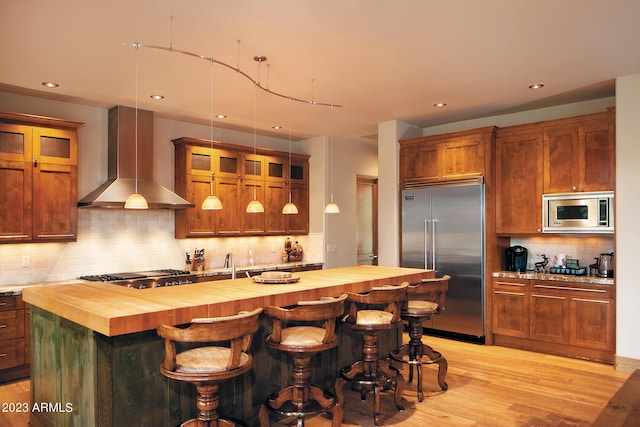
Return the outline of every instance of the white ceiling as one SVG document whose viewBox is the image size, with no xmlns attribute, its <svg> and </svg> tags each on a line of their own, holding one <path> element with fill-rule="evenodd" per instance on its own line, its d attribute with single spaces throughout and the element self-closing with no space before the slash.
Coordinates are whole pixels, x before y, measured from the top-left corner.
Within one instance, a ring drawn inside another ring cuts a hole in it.
<svg viewBox="0 0 640 427">
<path fill-rule="evenodd" d="M 636 0 L 250 0 L 121 0 L 99 1 L 75 0 L 1 0 L 0 27 L 0 90 L 105 107 L 136 104 L 136 57 L 138 66 L 138 107 L 155 111 L 157 116 L 208 124 L 210 116 L 210 78 L 212 67 L 214 81 L 213 110 L 228 115 L 226 121 L 215 120 L 215 126 L 253 130 L 254 119 L 259 132 L 287 137 L 290 128 L 295 139 L 326 135 L 364 140 L 375 138 L 378 123 L 396 119 L 422 127 L 532 108 L 613 96 L 615 77 L 640 73 L 640 1 Z M 226 63 L 258 79 L 258 64 L 252 57 L 264 54 L 268 59 L 260 68 L 260 84 L 288 96 L 343 106 L 335 109 L 290 101 L 253 88 L 253 84 L 233 70 L 176 52 L 124 46 L 135 42 L 197 53 Z M 48 90 L 40 83 L 53 80 L 61 86 Z M 544 83 L 542 90 L 528 90 L 529 83 Z M 164 94 L 164 101 L 151 100 L 150 94 Z M 434 102 L 447 102 L 446 108 L 433 108 Z M 275 123 L 285 126 L 280 132 L 270 129 Z"/>
</svg>

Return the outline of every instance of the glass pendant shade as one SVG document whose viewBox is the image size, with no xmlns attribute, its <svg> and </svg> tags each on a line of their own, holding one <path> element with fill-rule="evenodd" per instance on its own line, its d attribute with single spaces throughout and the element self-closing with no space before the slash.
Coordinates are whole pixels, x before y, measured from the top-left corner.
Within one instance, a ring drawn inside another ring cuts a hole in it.
<svg viewBox="0 0 640 427">
<path fill-rule="evenodd" d="M 247 205 L 246 212 L 249 213 L 260 213 L 264 212 L 264 208 L 262 204 L 257 200 L 253 200 Z"/>
<path fill-rule="evenodd" d="M 292 202 L 288 202 L 283 208 L 282 210 L 282 214 L 298 214 L 298 210 L 297 206 L 293 203 Z"/>
<path fill-rule="evenodd" d="M 148 209 L 148 204 L 145 198 L 141 194 L 137 193 L 133 193 L 126 199 L 124 207 L 126 209 Z"/>
<path fill-rule="evenodd" d="M 331 195 L 331 202 L 326 205 L 324 212 L 327 213 L 340 213 L 340 210 L 338 206 L 333 200 L 333 192 Z"/>
<path fill-rule="evenodd" d="M 203 202 L 201 208 L 204 210 L 220 210 L 222 209 L 222 205 L 220 199 L 213 195 L 209 195 Z"/>
<path fill-rule="evenodd" d="M 326 213 L 340 213 L 340 210 L 337 204 L 333 202 L 331 202 L 327 204 L 324 211 Z"/>
</svg>

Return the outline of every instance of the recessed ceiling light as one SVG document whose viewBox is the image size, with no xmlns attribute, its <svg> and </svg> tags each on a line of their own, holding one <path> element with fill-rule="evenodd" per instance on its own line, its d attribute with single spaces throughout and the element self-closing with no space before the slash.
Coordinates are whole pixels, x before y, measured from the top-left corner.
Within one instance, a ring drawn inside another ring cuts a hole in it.
<svg viewBox="0 0 640 427">
<path fill-rule="evenodd" d="M 59 86 L 60 85 L 54 82 L 42 82 L 42 85 L 48 88 L 55 88 Z"/>
<path fill-rule="evenodd" d="M 155 100 L 160 100 L 164 99 L 164 96 L 162 95 L 150 95 L 151 98 Z"/>
<path fill-rule="evenodd" d="M 277 130 L 283 129 L 282 128 L 282 126 L 280 125 L 276 125 L 272 126 L 272 129 Z"/>
<path fill-rule="evenodd" d="M 227 115 L 221 114 L 217 114 L 215 117 L 219 119 L 223 119 L 227 118 Z"/>
<path fill-rule="evenodd" d="M 438 102 L 433 104 L 435 108 L 436 107 L 441 108 L 441 107 L 445 107 L 447 104 L 443 102 Z"/>
<path fill-rule="evenodd" d="M 528 87 L 531 89 L 539 89 L 543 87 L 545 85 L 542 83 L 538 83 L 534 84 L 530 84 Z"/>
</svg>

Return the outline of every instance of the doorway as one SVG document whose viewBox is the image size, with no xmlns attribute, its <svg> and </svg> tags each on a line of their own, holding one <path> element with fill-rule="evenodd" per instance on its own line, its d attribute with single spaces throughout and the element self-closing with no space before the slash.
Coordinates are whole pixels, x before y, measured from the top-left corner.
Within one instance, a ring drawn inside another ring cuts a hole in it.
<svg viewBox="0 0 640 427">
<path fill-rule="evenodd" d="M 378 211 L 377 207 L 378 203 L 378 181 L 377 177 L 362 176 L 357 176 L 357 203 L 356 207 L 357 213 L 357 265 L 378 265 Z"/>
</svg>

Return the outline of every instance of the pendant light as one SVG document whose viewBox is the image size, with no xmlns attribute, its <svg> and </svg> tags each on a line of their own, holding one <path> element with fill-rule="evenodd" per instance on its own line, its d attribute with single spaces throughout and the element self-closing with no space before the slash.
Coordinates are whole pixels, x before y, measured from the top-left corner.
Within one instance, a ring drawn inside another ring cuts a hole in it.
<svg viewBox="0 0 640 427">
<path fill-rule="evenodd" d="M 212 172 L 210 183 L 210 195 L 206 197 L 202 204 L 201 208 L 204 210 L 222 210 L 222 204 L 218 197 L 213 194 L 215 174 Z M 210 144 L 211 152 L 213 155 L 213 60 L 211 57 L 210 62 Z"/>
<path fill-rule="evenodd" d="M 136 103 L 135 108 L 135 159 L 136 165 L 135 169 L 136 173 L 135 184 L 135 192 L 128 196 L 123 207 L 126 209 L 148 209 L 148 204 L 146 199 L 142 195 L 138 193 L 138 57 L 139 47 L 137 42 L 135 48 L 136 57 L 135 66 L 135 99 Z"/>
<path fill-rule="evenodd" d="M 331 118 L 332 116 L 331 132 L 329 144 L 329 156 L 330 168 L 329 185 L 331 193 L 330 196 L 330 202 L 325 206 L 324 213 L 333 214 L 340 213 L 339 206 L 334 202 L 333 185 L 333 105 L 331 105 Z"/>
<path fill-rule="evenodd" d="M 291 126 L 291 99 L 290 97 L 288 103 L 289 111 L 289 159 L 288 157 L 289 178 L 288 187 L 289 185 L 288 203 L 285 204 L 282 210 L 282 214 L 288 215 L 295 214 L 299 214 L 298 209 L 296 205 L 292 201 L 291 176 L 290 178 L 291 172 L 291 137 L 292 133 Z"/>
<path fill-rule="evenodd" d="M 253 153 L 256 157 L 256 127 L 257 125 L 256 120 L 257 110 L 256 106 L 257 102 L 257 87 L 259 78 L 259 74 L 261 63 L 267 59 L 265 56 L 260 55 L 254 57 L 254 60 L 258 62 L 258 72 L 257 70 L 258 79 L 254 83 L 254 115 L 253 138 Z M 254 182 L 253 200 L 247 205 L 246 212 L 249 213 L 260 213 L 264 212 L 264 208 L 261 202 L 257 200 L 256 193 L 256 183 Z M 254 176 L 256 175 L 256 161 L 253 162 Z"/>
</svg>

